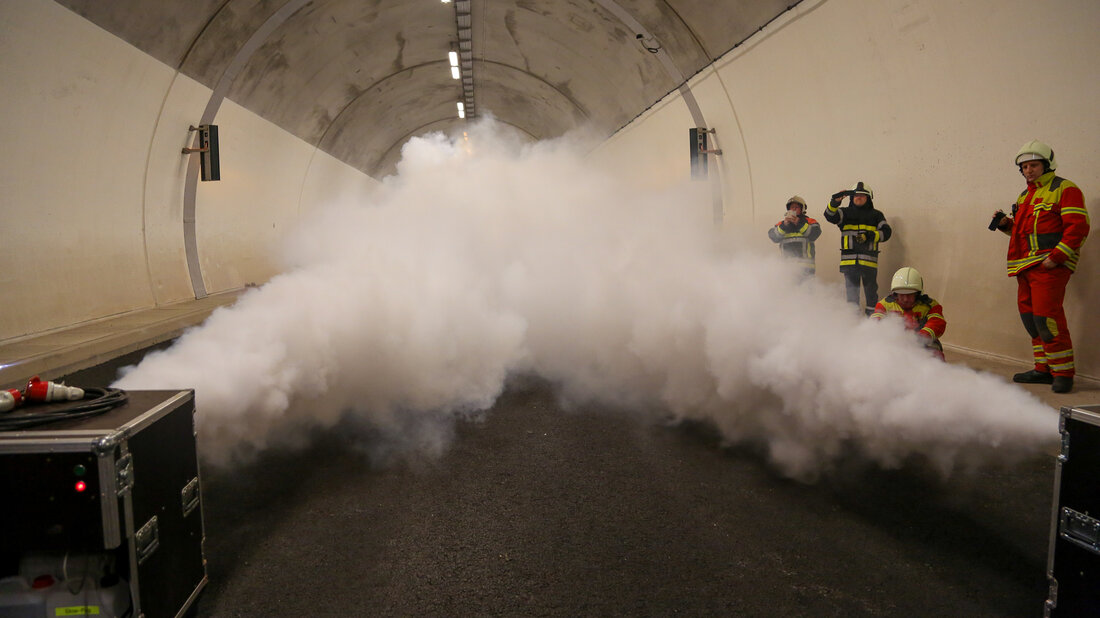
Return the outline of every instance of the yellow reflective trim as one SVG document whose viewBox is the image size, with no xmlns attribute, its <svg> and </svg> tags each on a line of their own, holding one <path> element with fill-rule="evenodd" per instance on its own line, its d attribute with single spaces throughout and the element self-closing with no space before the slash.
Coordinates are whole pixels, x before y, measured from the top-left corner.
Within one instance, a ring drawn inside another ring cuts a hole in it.
<svg viewBox="0 0 1100 618">
<path fill-rule="evenodd" d="M 1054 250 L 1059 251 L 1067 256 L 1067 258 L 1073 258 L 1077 256 L 1077 252 L 1067 245 L 1065 243 L 1059 242 Z"/>
<path fill-rule="evenodd" d="M 1049 364 L 1050 369 L 1054 371 L 1065 371 L 1076 368 L 1074 362 L 1070 361 L 1070 362 L 1062 364 Z"/>
<path fill-rule="evenodd" d="M 1032 255 L 1027 257 L 1014 260 L 1009 260 L 1008 263 L 1010 265 L 1020 265 L 1032 263 L 1045 259 L 1045 255 Z"/>
<path fill-rule="evenodd" d="M 55 610 L 55 616 L 71 616 L 94 615 L 100 615 L 100 608 L 97 606 L 69 606 L 67 607 L 57 607 Z"/>
<path fill-rule="evenodd" d="M 1064 351 L 1051 353 L 1047 353 L 1047 358 L 1054 359 L 1072 357 L 1074 353 L 1072 349 L 1069 349 Z"/>
<path fill-rule="evenodd" d="M 1007 264 L 1007 271 L 1009 275 L 1013 275 L 1029 266 L 1039 263 L 1045 259 L 1045 255 L 1039 255 L 1017 260 L 1010 260 Z"/>
<path fill-rule="evenodd" d="M 1053 318 L 1047 317 L 1046 322 L 1047 328 L 1053 337 L 1059 336 L 1059 333 L 1057 323 Z"/>
</svg>

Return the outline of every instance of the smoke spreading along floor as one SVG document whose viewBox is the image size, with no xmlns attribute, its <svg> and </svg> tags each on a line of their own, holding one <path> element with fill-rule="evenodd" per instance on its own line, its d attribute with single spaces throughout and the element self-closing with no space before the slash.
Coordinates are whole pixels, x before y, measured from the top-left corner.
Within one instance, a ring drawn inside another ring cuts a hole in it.
<svg viewBox="0 0 1100 618">
<path fill-rule="evenodd" d="M 739 249 L 737 236 L 718 236 L 692 184 L 656 192 L 594 167 L 584 156 L 589 145 L 567 139 L 524 145 L 489 120 L 459 140 L 436 135 L 410 140 L 397 171 L 367 204 L 323 204 L 285 248 L 283 273 L 214 315 L 166 351 L 149 356 L 116 383 L 119 388 L 194 388 L 200 405 L 198 419 L 204 457 L 215 464 L 243 460 L 273 445 L 301 446 L 303 429 L 331 427 L 345 416 L 357 417 L 383 449 L 439 453 L 449 445 L 455 419 L 489 410 L 510 376 L 537 376 L 555 385 L 566 406 L 593 402 L 631 412 L 644 421 L 659 417 L 708 421 L 732 444 L 765 442 L 770 461 L 787 475 L 811 480 L 851 448 L 887 467 L 920 453 L 944 471 L 1032 454 L 1055 437 L 1046 406 L 1021 389 L 1005 389 L 1003 378 L 929 360 L 896 324 L 867 322 L 854 314 L 833 288 L 799 280 L 796 271 L 777 258 Z"/>
</svg>

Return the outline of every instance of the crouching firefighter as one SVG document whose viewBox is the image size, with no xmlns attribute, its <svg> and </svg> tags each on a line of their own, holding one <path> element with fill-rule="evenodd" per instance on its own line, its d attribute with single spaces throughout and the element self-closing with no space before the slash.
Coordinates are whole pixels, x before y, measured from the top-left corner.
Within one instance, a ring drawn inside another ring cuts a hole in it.
<svg viewBox="0 0 1100 618">
<path fill-rule="evenodd" d="M 947 328 L 941 304 L 925 294 L 923 288 L 923 278 L 917 269 L 910 267 L 903 267 L 894 274 L 891 283 L 891 293 L 876 304 L 870 319 L 879 320 L 889 317 L 896 317 L 902 319 L 906 330 L 915 332 L 925 347 L 941 360 L 945 360 L 940 339 Z"/>
<path fill-rule="evenodd" d="M 1053 392 L 1064 393 L 1072 390 L 1075 371 L 1073 347 L 1063 307 L 1066 286 L 1078 263 L 1080 250 L 1091 228 L 1082 192 L 1073 182 L 1055 175 L 1056 161 L 1051 147 L 1034 139 L 1021 147 L 1014 161 L 1028 184 L 1012 207 L 1011 216 L 997 210 L 990 225 L 991 230 L 999 229 L 1010 237 L 1007 255 L 1007 271 L 1018 283 L 1018 307 L 1025 329 L 1031 337 L 1034 361 L 1034 369 L 1013 375 L 1014 382 L 1051 384 Z"/>
<path fill-rule="evenodd" d="M 814 276 L 816 271 L 815 258 L 815 241 L 821 234 L 820 224 L 814 219 L 806 216 L 806 201 L 796 194 L 786 201 L 786 217 L 768 230 L 768 237 L 778 245 L 783 256 L 802 266 L 804 274 L 808 277 Z"/>
<path fill-rule="evenodd" d="M 865 311 L 869 316 L 878 298 L 878 287 L 877 283 L 879 244 L 888 240 L 893 232 L 882 213 L 873 206 L 873 190 L 863 182 L 858 182 L 851 189 L 833 194 L 824 214 L 825 220 L 838 226 L 841 231 L 841 257 L 839 269 L 844 277 L 847 302 L 860 306 L 860 286 L 862 282 L 865 298 Z M 840 207 L 844 197 L 850 197 L 849 206 Z"/>
</svg>

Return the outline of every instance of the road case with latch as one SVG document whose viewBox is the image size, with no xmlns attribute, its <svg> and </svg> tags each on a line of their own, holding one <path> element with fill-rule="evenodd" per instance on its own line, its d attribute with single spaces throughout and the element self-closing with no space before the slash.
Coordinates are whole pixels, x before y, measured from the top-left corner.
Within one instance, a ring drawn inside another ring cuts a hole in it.
<svg viewBox="0 0 1100 618">
<path fill-rule="evenodd" d="M 129 391 L 127 403 L 94 417 L 59 421 L 23 430 L 0 432 L 0 573 L 0 593 L 0 615 L 6 601 L 42 608 L 45 615 L 87 614 L 114 615 L 118 594 L 128 596 L 124 613 L 136 617 L 156 618 L 182 615 L 194 602 L 207 581 L 200 484 L 194 424 L 194 393 L 190 391 Z M 103 597 L 111 597 L 111 607 L 94 605 Z"/>
<path fill-rule="evenodd" d="M 1061 452 L 1057 459 L 1047 573 L 1049 581 L 1049 592 L 1043 615 L 1050 617 L 1100 616 L 1100 404 L 1077 407 L 1062 407 L 1060 416 Z"/>
</svg>

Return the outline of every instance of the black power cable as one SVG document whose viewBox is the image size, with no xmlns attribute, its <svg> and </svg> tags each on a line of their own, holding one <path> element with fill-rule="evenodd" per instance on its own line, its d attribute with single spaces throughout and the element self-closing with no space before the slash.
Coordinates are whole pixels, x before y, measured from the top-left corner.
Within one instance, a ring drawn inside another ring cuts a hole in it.
<svg viewBox="0 0 1100 618">
<path fill-rule="evenodd" d="M 128 401 L 128 394 L 121 389 L 105 388 L 86 388 L 84 399 L 62 408 L 52 407 L 49 412 L 39 413 L 24 413 L 0 418 L 0 431 L 12 431 L 59 421 L 85 418 L 99 415 L 124 404 Z"/>
</svg>

